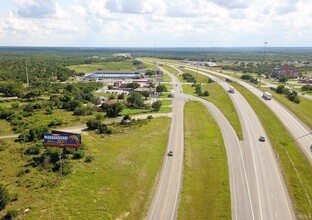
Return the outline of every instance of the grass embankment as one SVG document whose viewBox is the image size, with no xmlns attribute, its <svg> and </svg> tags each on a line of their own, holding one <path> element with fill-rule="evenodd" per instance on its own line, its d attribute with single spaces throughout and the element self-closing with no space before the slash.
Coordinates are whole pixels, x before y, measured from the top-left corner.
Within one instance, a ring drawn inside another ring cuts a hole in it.
<svg viewBox="0 0 312 220">
<path fill-rule="evenodd" d="M 226 153 L 225 148 L 220 130 L 217 124 L 209 113 L 201 103 L 197 102 L 186 102 L 184 113 L 185 115 L 185 128 L 184 132 L 185 138 L 185 147 L 184 170 L 182 191 L 178 213 L 178 219 L 231 219 L 231 204 L 229 182 L 229 177 Z"/>
<path fill-rule="evenodd" d="M 308 200 L 309 196 L 312 200 L 312 167 L 311 165 L 303 153 L 293 141 L 293 139 L 287 130 L 278 119 L 271 110 L 270 111 L 260 99 L 246 89 L 236 83 L 231 84 L 245 97 L 260 119 L 265 129 L 271 143 L 276 156 L 277 157 L 289 192 L 293 202 L 296 215 L 298 219 L 307 219 L 311 218 L 312 212 L 312 208 Z M 300 180 L 295 171 L 297 170 L 303 184 L 300 183 Z M 306 189 L 308 196 L 304 193 Z M 294 163 L 293 167 L 292 161 Z"/>
<path fill-rule="evenodd" d="M 172 81 L 171 78 L 167 75 L 169 74 L 164 73 L 162 77 L 163 78 L 163 82 L 171 82 Z"/>
<path fill-rule="evenodd" d="M 274 100 L 275 99 L 283 105 L 289 110 L 293 113 L 301 120 L 311 129 L 312 129 L 312 101 L 304 98 L 303 97 L 299 97 L 301 101 L 300 104 L 297 104 L 288 100 L 288 98 L 286 98 L 284 94 L 278 94 L 275 92 L 268 89 L 262 89 L 262 90 L 270 92 L 273 96 Z"/>
<path fill-rule="evenodd" d="M 82 142 L 87 147 L 85 155 L 94 155 L 95 160 L 90 163 L 85 163 L 81 160 L 72 161 L 74 172 L 68 176 L 64 177 L 59 183 L 55 174 L 50 172 L 30 167 L 30 172 L 20 177 L 16 176 L 19 170 L 26 166 L 28 162 L 21 152 L 22 144 L 7 139 L 6 148 L 0 152 L 1 182 L 5 184 L 10 192 L 18 193 L 18 200 L 9 204 L 0 214 L 1 217 L 10 209 L 32 209 L 26 214 L 22 215 L 23 219 L 114 219 L 118 218 L 143 219 L 147 212 L 156 186 L 156 180 L 161 168 L 167 144 L 170 124 L 170 118 L 163 117 L 153 119 L 149 123 L 139 126 L 129 128 L 119 125 L 119 129 L 113 128 L 113 135 L 99 135 L 92 132 L 82 138 Z"/>
<path fill-rule="evenodd" d="M 163 68 L 167 71 L 174 74 L 179 74 L 179 71 L 176 69 L 168 65 L 163 65 L 162 68 Z"/>
<path fill-rule="evenodd" d="M 116 62 L 105 62 L 94 64 L 85 64 L 68 66 L 69 69 L 74 70 L 77 72 L 90 73 L 91 73 L 97 70 L 135 70 L 136 68 L 133 64 L 133 60 L 128 60 L 130 61 Z"/>
<path fill-rule="evenodd" d="M 243 139 L 243 135 L 242 130 L 240 123 L 239 118 L 233 103 L 230 98 L 226 91 L 218 84 L 214 82 L 215 83 L 209 83 L 202 84 L 202 91 L 204 91 L 208 90 L 210 94 L 209 96 L 198 96 L 195 92 L 195 88 L 190 85 L 183 85 L 183 92 L 189 94 L 202 98 L 211 102 L 215 104 L 221 111 L 229 121 L 233 127 L 241 141 Z"/>
</svg>

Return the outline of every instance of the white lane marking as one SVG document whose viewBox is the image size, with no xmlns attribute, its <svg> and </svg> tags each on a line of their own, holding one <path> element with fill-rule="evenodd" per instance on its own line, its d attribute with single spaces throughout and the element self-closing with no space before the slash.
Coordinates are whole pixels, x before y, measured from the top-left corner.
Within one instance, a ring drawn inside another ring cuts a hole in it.
<svg viewBox="0 0 312 220">
<path fill-rule="evenodd" d="M 277 214 L 275 210 L 275 217 L 277 220 Z"/>
<path fill-rule="evenodd" d="M 273 194 L 271 192 L 271 197 L 273 200 Z"/>
</svg>

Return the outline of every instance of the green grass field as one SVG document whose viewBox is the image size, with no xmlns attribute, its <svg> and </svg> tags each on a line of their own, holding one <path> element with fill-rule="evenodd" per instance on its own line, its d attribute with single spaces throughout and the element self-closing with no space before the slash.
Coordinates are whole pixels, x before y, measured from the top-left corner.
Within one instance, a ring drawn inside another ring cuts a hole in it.
<svg viewBox="0 0 312 220">
<path fill-rule="evenodd" d="M 179 74 L 179 73 L 176 69 L 172 67 L 167 65 L 163 65 L 162 68 L 163 68 L 169 72 L 175 74 Z"/>
<path fill-rule="evenodd" d="M 172 104 L 172 100 L 167 99 L 165 100 L 159 100 L 161 101 L 163 106 L 167 106 Z"/>
<path fill-rule="evenodd" d="M 198 96 L 195 92 L 195 88 L 190 85 L 183 85 L 183 92 L 192 95 L 197 96 L 204 99 L 209 101 L 215 104 L 230 122 L 237 134 L 240 140 L 244 139 L 243 138 L 243 136 L 242 129 L 240 123 L 239 118 L 233 103 L 227 93 L 219 84 L 215 83 L 205 83 L 207 84 L 202 84 L 202 91 L 204 91 L 208 90 L 210 94 L 209 96 Z"/>
<path fill-rule="evenodd" d="M 118 62 L 105 62 L 97 64 L 84 64 L 78 65 L 68 66 L 69 69 L 74 70 L 77 72 L 90 73 L 100 69 L 103 70 L 135 70 L 135 66 L 131 63 L 133 63 L 133 60 L 128 60 L 130 61 Z"/>
<path fill-rule="evenodd" d="M 163 74 L 163 82 L 171 82 L 172 81 L 170 77 L 166 74 Z"/>
<path fill-rule="evenodd" d="M 246 89 L 236 83 L 231 83 L 247 100 L 254 110 L 260 119 L 265 129 L 281 168 L 282 172 L 284 178 L 293 203 L 296 214 L 298 219 L 307 219 L 311 218 L 312 212 L 312 208 L 309 203 L 305 191 L 306 190 L 310 198 L 312 198 L 312 167 L 311 165 L 303 153 L 293 141 L 293 139 L 287 130 L 273 113 L 254 95 Z M 303 187 L 296 173 L 295 168 L 298 172 L 302 181 Z M 287 152 L 289 153 L 291 160 L 288 158 Z M 295 169 L 292 163 L 294 163 Z"/>
<path fill-rule="evenodd" d="M 185 128 L 184 132 L 185 136 L 185 151 L 183 183 L 179 209 L 178 210 L 178 219 L 207 219 L 211 220 L 218 219 L 231 219 L 231 205 L 228 168 L 225 148 L 220 130 L 217 124 L 203 105 L 198 102 L 186 102 L 184 113 L 185 113 Z"/>
<path fill-rule="evenodd" d="M 92 163 L 86 163 L 81 160 L 72 161 L 73 165 L 73 173 L 60 180 L 57 174 L 35 168 L 30 167 L 30 172 L 17 178 L 18 171 L 28 164 L 28 158 L 21 154 L 23 145 L 12 140 L 0 140 L 1 146 L 5 146 L 4 150 L 0 152 L 0 182 L 5 184 L 10 192 L 18 194 L 18 200 L 9 204 L 4 210 L 0 211 L 0 218 L 10 209 L 23 210 L 27 208 L 32 209 L 26 214 L 22 214 L 21 219 L 115 219 L 119 218 L 142 219 L 147 213 L 156 186 L 157 180 L 165 153 L 171 119 L 164 117 L 152 119 L 148 124 L 128 128 L 124 127 L 117 128 L 117 132 L 110 135 L 99 135 L 92 132 L 82 137 L 82 141 L 86 148 L 86 155 L 93 155 L 95 159 Z"/>
</svg>

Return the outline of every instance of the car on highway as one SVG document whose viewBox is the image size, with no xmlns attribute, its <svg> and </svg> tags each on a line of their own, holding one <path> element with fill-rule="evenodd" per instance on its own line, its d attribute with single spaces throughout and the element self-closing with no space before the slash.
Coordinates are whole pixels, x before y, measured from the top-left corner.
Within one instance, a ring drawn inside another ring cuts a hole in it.
<svg viewBox="0 0 312 220">
<path fill-rule="evenodd" d="M 259 141 L 261 142 L 265 142 L 265 137 L 264 136 L 260 136 Z"/>
<path fill-rule="evenodd" d="M 167 155 L 169 156 L 173 156 L 173 151 L 169 151 Z"/>
</svg>

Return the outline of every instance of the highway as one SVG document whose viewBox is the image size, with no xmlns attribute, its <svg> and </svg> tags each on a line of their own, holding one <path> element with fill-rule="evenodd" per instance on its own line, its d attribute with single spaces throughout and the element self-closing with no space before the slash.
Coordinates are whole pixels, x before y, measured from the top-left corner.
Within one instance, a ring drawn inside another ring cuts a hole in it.
<svg viewBox="0 0 312 220">
<path fill-rule="evenodd" d="M 229 94 L 238 113 L 243 131 L 244 141 L 241 142 L 241 146 L 243 150 L 244 163 L 246 164 L 247 175 L 251 193 L 252 203 L 255 219 L 295 219 L 294 211 L 291 205 L 290 198 L 288 194 L 279 168 L 270 143 L 268 139 L 264 142 L 260 142 L 259 139 L 260 135 L 267 137 L 259 119 L 249 104 L 239 92 L 235 91 L 235 94 Z M 221 85 L 226 91 L 229 89 L 230 85 L 223 80 L 201 71 L 198 73 L 208 76 Z"/>
<path fill-rule="evenodd" d="M 167 151 L 164 160 L 162 169 L 154 197 L 146 219 L 153 219 L 157 220 L 162 219 L 173 219 L 176 217 L 176 213 L 179 195 L 180 194 L 182 177 L 183 167 L 184 141 L 184 118 L 183 111 L 185 102 L 181 92 L 181 87 L 175 87 L 175 97 L 172 102 L 172 107 L 173 111 L 168 143 L 167 147 Z M 168 151 L 173 151 L 173 156 L 167 156 Z"/>
<path fill-rule="evenodd" d="M 298 144 L 309 160 L 312 165 L 312 152 L 310 148 L 312 144 L 312 132 L 310 128 L 309 128 L 299 119 L 292 113 L 282 105 L 278 102 L 273 99 L 271 100 L 266 100 L 262 98 L 263 92 L 257 88 L 243 81 L 218 72 L 205 70 L 205 72 L 210 72 L 214 74 L 219 75 L 223 77 L 226 77 L 240 84 L 257 96 L 264 103 L 271 109 L 287 129 L 292 136 L 294 140 Z M 311 119 L 312 117 L 312 110 L 311 112 Z"/>
<path fill-rule="evenodd" d="M 168 73 L 171 77 L 175 85 L 175 97 L 173 100 L 173 118 L 170 132 L 168 150 L 173 149 L 174 155 L 173 157 L 166 156 L 161 174 L 151 207 L 148 214 L 147 219 L 175 219 L 178 205 L 178 199 L 181 188 L 181 180 L 183 161 L 183 106 L 185 101 L 194 100 L 202 102 L 216 120 L 220 127 L 224 140 L 226 146 L 228 161 L 230 169 L 231 189 L 232 216 L 236 216 L 232 219 L 255 219 L 251 202 L 251 197 L 247 179 L 246 168 L 244 162 L 240 143 L 234 129 L 218 108 L 208 101 L 181 93 L 182 91 L 181 85 L 177 78 L 173 76 L 173 74 Z M 181 135 L 177 134 L 182 131 Z M 175 142 L 179 143 L 177 146 Z"/>
<path fill-rule="evenodd" d="M 244 141 L 238 141 L 234 132 L 232 127 L 228 124 L 229 127 L 225 127 L 227 120 L 221 121 L 209 107 L 210 111 L 217 121 L 221 129 L 226 147 L 227 152 L 230 176 L 232 219 L 295 219 L 294 211 L 279 168 L 275 157 L 273 153 L 271 145 L 268 140 L 265 143 L 258 140 L 260 135 L 267 136 L 257 116 L 249 104 L 240 93 L 236 92 L 233 94 L 229 94 L 238 112 L 243 131 Z M 208 76 L 219 83 L 227 91 L 230 85 L 216 77 Z M 200 74 L 209 75 L 201 71 Z M 182 95 L 194 99 L 186 95 Z M 206 107 L 209 104 L 205 103 Z M 202 99 L 195 99 L 200 101 Z"/>
</svg>

